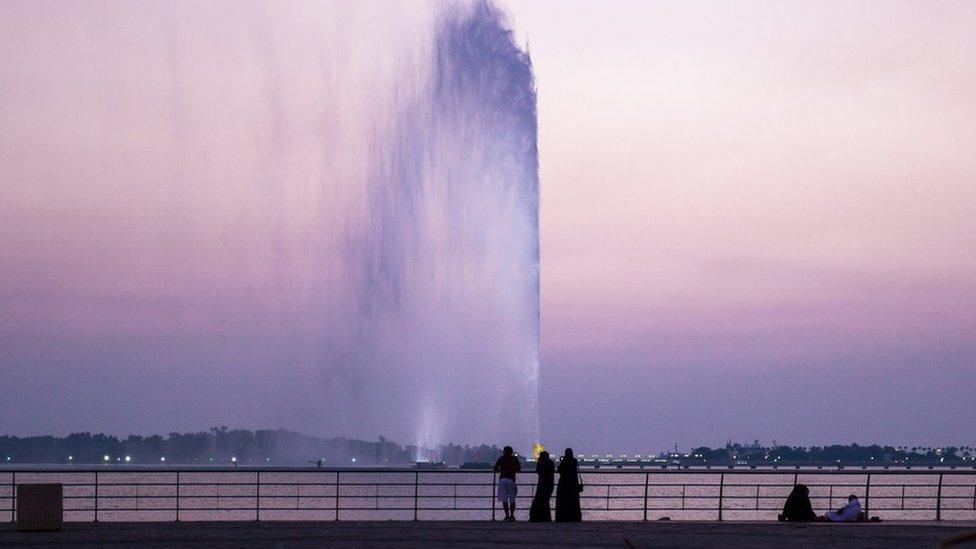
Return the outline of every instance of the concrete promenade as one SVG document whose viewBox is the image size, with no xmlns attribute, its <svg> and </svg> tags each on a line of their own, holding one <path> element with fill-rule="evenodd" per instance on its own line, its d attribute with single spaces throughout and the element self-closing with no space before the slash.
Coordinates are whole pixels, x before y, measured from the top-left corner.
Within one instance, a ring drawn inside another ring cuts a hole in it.
<svg viewBox="0 0 976 549">
<path fill-rule="evenodd" d="M 69 523 L 61 533 L 18 533 L 12 524 L 0 525 L 0 547 L 46 547 L 59 546 L 127 548 L 192 547 L 229 547 L 252 548 L 287 547 L 379 547 L 402 548 L 453 547 L 514 548 L 539 547 L 605 547 L 609 548 L 690 547 L 758 548 L 775 547 L 844 547 L 861 548 L 934 547 L 962 533 L 976 531 L 976 523 L 807 524 L 712 522 L 586 522 L 578 524 L 543 524 L 487 522 L 231 522 Z M 976 547 L 975 541 L 956 547 Z"/>
</svg>

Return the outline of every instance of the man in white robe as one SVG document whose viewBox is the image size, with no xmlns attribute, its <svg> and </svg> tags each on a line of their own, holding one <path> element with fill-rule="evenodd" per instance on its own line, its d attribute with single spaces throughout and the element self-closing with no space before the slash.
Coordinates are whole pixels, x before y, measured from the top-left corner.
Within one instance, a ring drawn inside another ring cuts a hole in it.
<svg viewBox="0 0 976 549">
<path fill-rule="evenodd" d="M 838 522 L 852 522 L 857 520 L 861 510 L 861 505 L 856 495 L 849 495 L 849 500 L 847 504 L 841 508 L 835 511 L 830 511 L 825 514 L 825 518 L 827 521 Z"/>
</svg>

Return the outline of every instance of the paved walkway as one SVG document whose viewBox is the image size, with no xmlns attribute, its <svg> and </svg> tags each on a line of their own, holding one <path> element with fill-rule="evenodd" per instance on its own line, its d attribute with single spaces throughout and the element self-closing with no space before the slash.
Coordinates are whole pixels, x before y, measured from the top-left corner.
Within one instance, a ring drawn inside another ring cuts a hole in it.
<svg viewBox="0 0 976 549">
<path fill-rule="evenodd" d="M 63 546 L 128 548 L 191 547 L 231 547 L 254 548 L 285 547 L 390 547 L 394 548 L 463 547 L 503 548 L 548 547 L 595 547 L 627 548 L 674 547 L 724 547 L 760 548 L 769 547 L 854 547 L 858 548 L 937 547 L 943 542 L 968 531 L 976 531 L 976 523 L 813 524 L 685 522 L 591 522 L 576 524 L 543 524 L 487 522 L 208 522 L 158 523 L 70 523 L 63 532 L 47 533 L 16 532 L 11 524 L 0 525 L 0 547 L 30 547 Z M 976 547 L 975 541 L 957 547 Z"/>
</svg>

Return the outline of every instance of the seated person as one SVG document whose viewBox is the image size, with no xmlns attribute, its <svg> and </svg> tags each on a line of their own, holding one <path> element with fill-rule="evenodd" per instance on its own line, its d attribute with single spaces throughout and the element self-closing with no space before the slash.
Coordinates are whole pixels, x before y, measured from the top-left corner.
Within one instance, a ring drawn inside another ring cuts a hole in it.
<svg viewBox="0 0 976 549">
<path fill-rule="evenodd" d="M 824 520 L 832 522 L 851 522 L 858 521 L 861 514 L 861 506 L 856 495 L 849 495 L 849 500 L 847 504 L 841 508 L 835 511 L 829 511 L 824 516 Z"/>
<path fill-rule="evenodd" d="M 786 500 L 782 513 L 778 517 L 779 521 L 803 522 L 816 520 L 817 517 L 812 508 L 809 496 L 809 488 L 803 484 L 796 484 Z"/>
</svg>

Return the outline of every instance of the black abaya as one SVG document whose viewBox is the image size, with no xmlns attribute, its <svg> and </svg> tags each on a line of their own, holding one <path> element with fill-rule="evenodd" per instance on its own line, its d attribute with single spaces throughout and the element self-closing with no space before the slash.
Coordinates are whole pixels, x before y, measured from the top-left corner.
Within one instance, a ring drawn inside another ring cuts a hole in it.
<svg viewBox="0 0 976 549">
<path fill-rule="evenodd" d="M 783 512 L 780 516 L 780 520 L 787 521 L 795 521 L 799 522 L 816 520 L 816 515 L 813 510 L 809 497 L 809 490 L 804 484 L 796 484 L 789 495 L 784 506 Z"/>
<path fill-rule="evenodd" d="M 550 522 L 552 519 L 551 514 L 550 501 L 554 488 L 554 477 L 555 463 L 550 459 L 541 459 L 537 462 L 536 469 L 538 480 L 535 495 L 532 502 L 528 519 L 532 522 Z"/>
<path fill-rule="evenodd" d="M 556 522 L 578 522 L 582 520 L 580 500 L 580 490 L 578 464 L 576 458 L 563 458 L 558 467 L 559 477 L 556 498 Z"/>
</svg>

